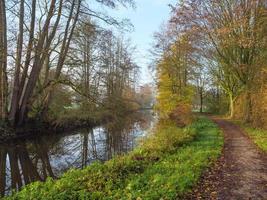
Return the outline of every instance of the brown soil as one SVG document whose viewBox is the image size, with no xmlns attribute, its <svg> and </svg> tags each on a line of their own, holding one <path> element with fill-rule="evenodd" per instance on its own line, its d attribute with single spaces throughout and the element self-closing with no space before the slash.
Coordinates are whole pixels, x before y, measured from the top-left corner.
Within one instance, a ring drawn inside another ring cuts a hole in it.
<svg viewBox="0 0 267 200">
<path fill-rule="evenodd" d="M 225 120 L 219 119 L 213 119 L 223 131 L 225 139 L 224 149 L 221 158 L 215 163 L 213 167 L 204 173 L 198 185 L 186 199 L 197 199 L 242 200 L 267 200 L 267 155 L 259 150 L 239 127 Z"/>
</svg>

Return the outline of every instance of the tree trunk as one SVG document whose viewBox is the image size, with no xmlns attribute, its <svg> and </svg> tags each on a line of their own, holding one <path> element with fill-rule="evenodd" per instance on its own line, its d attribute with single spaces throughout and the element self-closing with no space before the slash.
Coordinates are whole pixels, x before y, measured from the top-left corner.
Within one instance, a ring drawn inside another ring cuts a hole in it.
<svg viewBox="0 0 267 200">
<path fill-rule="evenodd" d="M 204 89 L 200 88 L 200 113 L 203 113 L 203 90 Z"/>
<path fill-rule="evenodd" d="M 24 67 L 21 78 L 20 84 L 19 95 L 18 95 L 20 99 L 19 100 L 19 105 L 21 105 L 21 98 L 23 95 L 24 90 L 25 88 L 26 78 L 28 74 L 28 69 L 30 64 L 32 51 L 33 47 L 34 37 L 35 27 L 36 9 L 36 0 L 32 0 L 32 7 L 31 22 L 29 35 L 29 39 L 28 43 L 27 50 Z"/>
<path fill-rule="evenodd" d="M 10 121 L 11 125 L 15 125 L 17 121 L 17 116 L 18 112 L 17 112 L 19 105 L 19 98 L 20 78 L 20 72 L 21 64 L 22 52 L 23 40 L 23 36 L 24 30 L 23 32 L 24 14 L 24 0 L 21 0 L 20 5 L 19 27 L 19 30 L 17 44 L 16 60 L 15 63 L 15 70 L 14 79 L 12 96 L 11 103 L 11 109 L 9 115 L 9 123 Z"/>
<path fill-rule="evenodd" d="M 7 79 L 7 75 L 6 71 L 7 67 L 7 41 L 6 22 L 6 15 L 5 0 L 0 0 L 0 120 L 5 120 L 7 116 L 7 95 L 8 91 Z"/>
<path fill-rule="evenodd" d="M 44 55 L 42 58 L 42 52 L 47 50 L 44 46 L 44 42 L 47 41 L 51 42 L 50 41 L 51 37 L 46 40 L 45 40 L 47 35 L 50 24 L 50 22 L 54 14 L 56 0 L 52 0 L 50 4 L 50 6 L 46 20 L 42 29 L 42 32 L 36 46 L 36 52 L 34 61 L 27 85 L 26 85 L 24 94 L 22 98 L 21 99 L 21 104 L 19 112 L 19 116 L 18 125 L 22 125 L 24 122 L 27 115 L 28 110 L 31 97 L 41 70 L 42 64 L 44 61 Z"/>
<path fill-rule="evenodd" d="M 65 59 L 67 55 L 69 48 L 70 43 L 77 23 L 80 11 L 81 0 L 78 0 L 76 7 L 77 5 L 77 7 L 75 15 L 73 14 L 74 12 L 75 4 L 75 0 L 73 0 L 72 3 L 71 9 L 69 14 L 67 23 L 65 29 L 65 33 L 63 39 L 62 45 L 60 51 L 59 58 L 58 60 L 55 74 L 53 78 L 55 81 L 58 80 L 61 74 L 61 71 L 63 67 Z M 41 118 L 43 119 L 47 118 L 47 113 L 49 109 L 49 106 L 51 102 L 53 95 L 54 88 L 52 85 L 49 89 L 48 87 L 47 95 L 44 102 L 43 103 L 43 107 L 41 113 Z M 73 23 L 71 27 L 71 21 L 73 18 Z"/>
<path fill-rule="evenodd" d="M 251 92 L 249 88 L 248 88 L 246 92 L 244 106 L 244 119 L 243 119 L 245 123 L 250 123 L 251 121 L 252 107 L 251 96 Z"/>
<path fill-rule="evenodd" d="M 234 116 L 234 102 L 233 95 L 231 94 L 229 94 L 229 117 L 232 119 Z"/>
</svg>

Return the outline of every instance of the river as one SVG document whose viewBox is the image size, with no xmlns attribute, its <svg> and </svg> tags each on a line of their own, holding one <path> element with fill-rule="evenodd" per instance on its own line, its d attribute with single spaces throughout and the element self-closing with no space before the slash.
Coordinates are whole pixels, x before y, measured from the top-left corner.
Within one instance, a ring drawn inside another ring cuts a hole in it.
<svg viewBox="0 0 267 200">
<path fill-rule="evenodd" d="M 110 160 L 113 156 L 131 151 L 138 144 L 138 140 L 148 133 L 154 123 L 154 118 L 152 112 L 146 111 L 127 116 L 120 117 L 113 121 L 94 128 L 85 128 L 59 134 L 52 133 L 47 135 L 31 136 L 27 138 L 0 143 L 0 192 L 1 196 L 7 195 L 13 190 L 19 190 L 23 185 L 28 184 L 34 181 L 43 181 L 48 177 L 59 178 L 61 174 L 71 168 L 83 168 L 96 160 L 103 161 Z"/>
</svg>

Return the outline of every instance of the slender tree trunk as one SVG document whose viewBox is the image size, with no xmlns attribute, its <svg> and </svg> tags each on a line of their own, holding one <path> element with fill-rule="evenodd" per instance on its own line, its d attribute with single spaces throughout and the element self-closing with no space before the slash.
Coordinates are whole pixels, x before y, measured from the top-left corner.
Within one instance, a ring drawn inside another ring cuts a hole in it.
<svg viewBox="0 0 267 200">
<path fill-rule="evenodd" d="M 203 113 L 203 90 L 204 89 L 200 88 L 200 113 Z"/>
<path fill-rule="evenodd" d="M 232 119 L 234 116 L 234 102 L 233 95 L 231 94 L 229 94 L 229 117 Z"/>
<path fill-rule="evenodd" d="M 249 88 L 248 88 L 245 95 L 244 110 L 244 122 L 247 123 L 251 122 L 252 107 L 251 96 L 251 92 Z"/>
<path fill-rule="evenodd" d="M 28 69 L 30 64 L 32 51 L 33 47 L 34 37 L 35 27 L 36 9 L 36 0 L 32 0 L 32 7 L 31 22 L 30 26 L 29 39 L 28 43 L 27 50 L 24 67 L 21 78 L 20 84 L 19 95 L 18 95 L 20 99 L 19 100 L 19 105 L 21 105 L 21 98 L 23 95 L 25 87 L 26 79 L 26 78 L 28 74 Z"/>
<path fill-rule="evenodd" d="M 21 64 L 22 52 L 23 40 L 23 36 L 24 30 L 23 32 L 24 16 L 24 0 L 21 0 L 20 3 L 20 7 L 19 26 L 19 30 L 17 44 L 16 60 L 15 67 L 14 81 L 13 86 L 13 90 L 11 102 L 11 109 L 9 115 L 9 122 L 13 125 L 15 125 L 17 121 L 17 117 L 19 104 L 19 98 L 20 78 L 20 72 Z"/>
<path fill-rule="evenodd" d="M 6 22 L 6 15 L 5 0 L 0 0 L 0 120 L 5 120 L 7 116 L 7 95 L 8 91 L 7 79 L 7 75 L 6 71 L 7 67 L 7 41 Z"/>
</svg>

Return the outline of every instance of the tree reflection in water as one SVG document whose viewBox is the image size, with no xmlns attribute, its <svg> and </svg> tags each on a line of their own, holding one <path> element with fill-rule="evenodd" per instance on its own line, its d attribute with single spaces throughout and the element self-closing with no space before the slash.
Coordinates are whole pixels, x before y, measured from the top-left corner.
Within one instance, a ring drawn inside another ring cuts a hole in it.
<svg viewBox="0 0 267 200">
<path fill-rule="evenodd" d="M 29 139 L 25 139 L 17 141 L 11 141 L 6 143 L 0 144 L 0 192 L 1 196 L 8 194 L 12 190 L 18 190 L 24 185 L 36 181 L 43 181 L 48 177 L 58 178 L 62 173 L 71 168 L 83 168 L 89 164 L 96 160 L 104 161 L 110 159 L 115 155 L 124 153 L 133 149 L 137 142 L 137 138 L 144 136 L 146 132 L 153 124 L 153 118 L 151 112 L 148 113 L 140 113 L 137 115 L 120 118 L 116 120 L 95 128 L 90 128 L 73 131 L 71 133 L 63 134 L 51 134 L 48 136 L 40 136 Z"/>
</svg>

